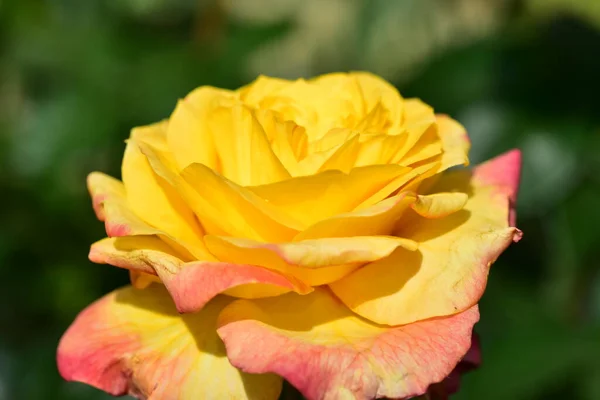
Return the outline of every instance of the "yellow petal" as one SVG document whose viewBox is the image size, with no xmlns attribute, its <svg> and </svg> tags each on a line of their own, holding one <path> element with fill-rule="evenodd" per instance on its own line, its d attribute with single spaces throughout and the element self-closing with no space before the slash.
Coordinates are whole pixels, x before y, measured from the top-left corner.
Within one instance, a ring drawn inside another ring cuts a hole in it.
<svg viewBox="0 0 600 400">
<path fill-rule="evenodd" d="M 277 399 L 281 389 L 281 378 L 271 374 L 259 375 L 246 374 L 232 366 L 226 357 L 225 349 L 214 328 L 219 313 L 231 301 L 224 297 L 217 298 L 198 313 L 182 316 L 178 314 L 166 291 L 159 286 L 155 285 L 143 290 L 125 288 L 111 293 L 90 306 L 80 314 L 61 339 L 58 350 L 57 361 L 60 374 L 67 380 L 83 382 L 116 396 L 128 394 L 137 398 L 168 399 L 251 399 L 262 400 Z"/>
<path fill-rule="evenodd" d="M 251 187 L 252 192 L 272 205 L 279 208 L 293 219 L 301 222 L 305 228 L 324 219 L 341 213 L 350 212 L 368 198 L 383 188 L 391 182 L 408 174 L 411 169 L 395 165 L 374 165 L 351 169 L 349 174 L 334 170 L 326 171 L 310 176 L 293 178 L 280 182 L 261 186 Z"/>
<path fill-rule="evenodd" d="M 289 173 L 282 164 L 273 151 L 264 128 L 259 122 L 254 112 L 245 106 L 237 105 L 231 107 L 220 107 L 213 110 L 207 121 L 218 155 L 220 171 L 222 175 L 242 186 L 265 184 L 282 180 L 290 177 Z M 279 123 L 276 121 L 269 121 L 273 123 Z"/>
<path fill-rule="evenodd" d="M 291 239 L 302 226 L 294 219 L 259 197 L 250 190 L 237 185 L 214 172 L 202 164 L 192 164 L 182 172 L 181 177 L 186 185 L 178 187 L 184 190 L 189 203 L 202 223 L 210 219 L 212 225 L 219 226 L 221 231 L 229 235 L 267 241 L 283 241 Z"/>
<path fill-rule="evenodd" d="M 460 210 L 463 208 L 468 200 L 468 195 L 465 193 L 456 192 L 452 193 L 448 192 L 446 193 L 437 193 L 429 195 L 421 195 L 417 197 L 417 201 L 411 205 L 413 210 L 423 217 L 432 218 L 441 218 L 447 216 Z"/>
<path fill-rule="evenodd" d="M 263 243 L 241 238 L 223 237 L 208 235 L 205 240 L 210 250 L 222 260 L 235 263 L 244 260 L 250 264 L 263 266 L 284 272 L 290 271 L 289 266 L 314 269 L 346 264 L 358 264 L 373 261 L 387 256 L 398 247 L 403 247 L 413 251 L 417 249 L 417 243 L 406 239 L 389 236 L 360 236 L 341 238 L 326 238 L 285 243 Z"/>
<path fill-rule="evenodd" d="M 371 207 L 347 213 L 337 215 L 333 217 L 325 219 L 316 223 L 300 233 L 294 239 L 294 241 L 322 238 L 349 237 L 363 235 L 373 236 L 380 235 L 389 235 L 392 231 L 394 226 L 405 211 L 416 199 L 414 193 L 410 192 L 404 192 L 384 200 Z"/>
<path fill-rule="evenodd" d="M 393 179 L 366 198 L 355 207 L 355 210 L 361 210 L 366 209 L 375 205 L 387 198 L 394 193 L 401 191 L 417 191 L 420 183 L 435 174 L 439 168 L 439 162 L 431 162 L 411 168 L 403 166 L 405 173 L 399 174 Z"/>
<path fill-rule="evenodd" d="M 375 75 L 365 72 L 354 72 L 349 75 L 357 81 L 364 100 L 366 113 L 375 108 L 380 101 L 389 113 L 388 117 L 392 126 L 397 127 L 400 125 L 404 108 L 404 101 L 400 94 L 394 86 Z"/>
<path fill-rule="evenodd" d="M 443 150 L 444 150 L 441 162 L 442 163 L 441 170 L 445 170 L 456 165 L 469 165 L 468 155 L 470 148 L 470 141 L 466 132 L 465 128 L 456 121 L 445 115 L 437 115 L 436 121 L 438 128 L 438 132 L 442 142 Z"/>
<path fill-rule="evenodd" d="M 195 218 L 193 213 L 173 187 L 161 177 L 155 174 L 146 157 L 141 151 L 138 142 L 164 142 L 164 124 L 156 124 L 145 127 L 133 129 L 132 138 L 128 143 L 123 161 L 122 170 L 123 179 L 128 203 L 138 216 L 150 225 L 187 245 L 191 248 L 192 252 L 200 257 L 207 257 L 201 238 L 203 233 Z"/>
<path fill-rule="evenodd" d="M 176 273 L 184 263 L 183 257 L 156 236 L 130 236 L 126 237 L 108 238 L 95 242 L 91 247 L 89 255 L 89 259 L 93 262 L 101 264 L 109 264 L 117 267 L 124 268 L 147 274 L 158 275 L 164 272 Z"/>
<path fill-rule="evenodd" d="M 161 283 L 160 279 L 157 276 L 142 272 L 138 272 L 134 270 L 130 270 L 129 272 L 131 285 L 137 289 L 144 289 L 148 287 L 153 283 Z"/>
<path fill-rule="evenodd" d="M 472 326 L 480 317 L 476 306 L 462 313 L 449 317 L 425 321 L 398 327 L 383 327 L 369 322 L 355 315 L 325 289 L 318 289 L 306 296 L 287 295 L 272 299 L 250 301 L 242 300 L 232 303 L 223 310 L 218 320 L 218 333 L 225 343 L 228 357 L 233 365 L 252 373 L 273 372 L 283 377 L 300 391 L 308 400 L 327 399 L 411 398 L 424 394 L 430 385 L 444 379 L 467 352 L 471 344 Z"/>
<path fill-rule="evenodd" d="M 377 323 L 393 325 L 406 324 L 425 319 L 453 314 L 467 309 L 478 302 L 484 290 L 490 266 L 511 242 L 520 239 L 520 230 L 509 226 L 509 195 L 514 192 L 516 183 L 513 172 L 519 169 L 514 158 L 499 157 L 475 169 L 472 175 L 470 171 L 458 171 L 446 174 L 432 190 L 436 192 L 457 192 L 469 193 L 469 198 L 462 210 L 440 219 L 424 218 L 416 214 L 408 215 L 398 223 L 397 235 L 417 241 L 420 247 L 416 253 L 398 249 L 388 258 L 369 264 L 330 286 L 339 298 L 356 313 Z M 511 177 L 506 180 L 497 179 L 505 173 Z M 507 182 L 501 186 L 499 182 Z"/>
<path fill-rule="evenodd" d="M 270 110 L 256 110 L 255 115 L 265 132 L 271 145 L 273 152 L 281 162 L 284 167 L 293 177 L 301 174 L 299 163 L 307 155 L 308 141 L 304 127 L 299 126 L 292 121 L 283 121 L 280 115 Z"/>
<path fill-rule="evenodd" d="M 150 235 L 159 233 L 159 231 L 146 223 L 133 212 L 129 206 L 125 194 L 125 188 L 121 182 L 109 176 L 99 172 L 94 172 L 88 175 L 87 182 L 88 189 L 92 198 L 93 207 L 98 219 L 105 222 L 106 231 L 109 236 L 123 236 L 131 234 L 145 234 Z"/>
<path fill-rule="evenodd" d="M 184 100 L 179 102 L 169 120 L 167 135 L 168 146 L 173 154 L 180 171 L 192 163 L 201 163 L 215 169 L 218 165 L 218 157 L 214 143 L 206 122 L 214 109 L 222 105 L 230 105 L 235 103 L 235 96 L 233 92 L 207 86 L 203 86 L 190 93 Z"/>
<path fill-rule="evenodd" d="M 435 123 L 435 115 L 433 109 L 418 99 L 405 99 L 403 107 L 404 112 L 403 117 L 402 131 L 400 133 L 406 136 L 406 141 L 404 145 L 403 150 L 398 153 L 394 161 L 401 162 L 402 158 L 411 151 L 411 150 L 430 129 Z"/>
</svg>

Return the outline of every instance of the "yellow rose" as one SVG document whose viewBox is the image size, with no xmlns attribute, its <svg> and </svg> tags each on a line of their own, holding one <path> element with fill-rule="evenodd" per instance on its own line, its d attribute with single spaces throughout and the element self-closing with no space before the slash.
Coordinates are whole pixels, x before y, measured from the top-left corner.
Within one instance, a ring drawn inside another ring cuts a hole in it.
<svg viewBox="0 0 600 400">
<path fill-rule="evenodd" d="M 277 399 L 283 377 L 310 399 L 340 399 L 403 398 L 424 394 L 430 385 L 445 379 L 469 349 L 473 324 L 479 319 L 477 304 L 484 290 L 490 265 L 521 232 L 514 227 L 514 206 L 520 167 L 520 153 L 514 150 L 475 168 L 444 172 L 453 166 L 468 165 L 469 140 L 462 126 L 418 100 L 402 98 L 392 85 L 368 73 L 337 74 L 292 81 L 262 77 L 235 92 L 202 86 L 180 101 L 168 121 L 133 129 L 123 157 L 122 182 L 100 173 L 91 173 L 88 183 L 97 217 L 105 222 L 108 237 L 92 245 L 90 260 L 129 269 L 133 286 L 115 291 L 84 310 L 62 338 L 58 351 L 59 370 L 65 379 L 85 382 L 115 395 L 127 393 L 146 399 Z"/>
</svg>

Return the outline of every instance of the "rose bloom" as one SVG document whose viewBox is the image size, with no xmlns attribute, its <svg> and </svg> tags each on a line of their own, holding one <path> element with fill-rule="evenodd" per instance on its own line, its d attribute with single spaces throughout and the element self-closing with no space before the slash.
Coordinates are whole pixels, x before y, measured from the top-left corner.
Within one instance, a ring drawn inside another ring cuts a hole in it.
<svg viewBox="0 0 600 400">
<path fill-rule="evenodd" d="M 463 126 L 416 99 L 404 99 L 390 83 L 367 73 L 336 73 L 309 80 L 292 81 L 263 77 L 236 91 L 201 86 L 179 102 L 168 120 L 131 130 L 122 165 L 122 182 L 98 172 L 90 174 L 88 184 L 97 218 L 105 222 L 108 237 L 91 245 L 90 260 L 129 269 L 132 285 L 110 293 L 81 312 L 60 341 L 57 358 L 60 373 L 66 380 L 84 382 L 114 395 L 128 394 L 143 399 L 277 399 L 284 378 L 308 399 L 410 398 L 444 388 L 471 347 L 472 330 L 479 317 L 477 304 L 484 291 L 490 266 L 508 245 L 522 236 L 515 223 L 514 209 L 521 155 L 516 149 L 472 169 L 451 167 L 468 165 L 469 141 Z"/>
</svg>

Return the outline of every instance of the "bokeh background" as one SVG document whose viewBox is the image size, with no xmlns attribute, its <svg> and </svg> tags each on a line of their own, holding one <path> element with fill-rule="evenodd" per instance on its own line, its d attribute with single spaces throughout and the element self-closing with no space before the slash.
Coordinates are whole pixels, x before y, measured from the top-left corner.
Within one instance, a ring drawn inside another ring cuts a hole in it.
<svg viewBox="0 0 600 400">
<path fill-rule="evenodd" d="M 231 0 L 227 1 L 111 0 L 0 0 L 0 400 L 109 399 L 85 385 L 64 383 L 57 374 L 54 358 L 57 340 L 79 310 L 98 297 L 129 280 L 126 271 L 87 262 L 88 245 L 104 236 L 103 225 L 95 219 L 85 186 L 85 176 L 94 169 L 118 176 L 124 143 L 131 127 L 167 117 L 178 99 L 197 86 L 207 84 L 233 88 L 248 82 L 260 73 L 292 78 L 340 70 L 370 70 L 391 80 L 405 97 L 420 97 L 440 112 L 451 114 L 467 127 L 473 142 L 471 158 L 474 164 L 516 146 L 523 150 L 524 166 L 518 218 L 525 239 L 510 248 L 493 267 L 487 292 L 481 302 L 482 318 L 476 329 L 482 336 L 484 365 L 465 378 L 458 399 L 513 400 L 560 399 L 600 400 L 600 0 Z"/>
</svg>

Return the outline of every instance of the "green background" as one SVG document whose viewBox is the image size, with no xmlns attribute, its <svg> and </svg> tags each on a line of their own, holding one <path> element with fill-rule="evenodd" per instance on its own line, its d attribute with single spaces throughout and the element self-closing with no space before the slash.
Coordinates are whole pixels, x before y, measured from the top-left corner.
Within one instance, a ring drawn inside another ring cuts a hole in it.
<svg viewBox="0 0 600 400">
<path fill-rule="evenodd" d="M 207 84 L 231 88 L 247 83 L 260 73 L 289 77 L 308 76 L 330 71 L 364 69 L 381 74 L 397 85 L 404 97 L 420 97 L 439 111 L 454 116 L 468 128 L 473 144 L 471 158 L 474 164 L 514 147 L 523 149 L 524 167 L 518 209 L 518 225 L 526 234 L 521 242 L 512 246 L 493 266 L 487 291 L 481 302 L 482 319 L 476 328 L 482 339 L 484 364 L 465 378 L 458 399 L 600 399 L 600 2 L 596 0 L 280 0 L 178 1 L 157 0 L 69 1 L 0 0 L 0 399 L 82 399 L 101 400 L 109 397 L 81 384 L 63 382 L 55 369 L 55 349 L 59 338 L 79 310 L 103 294 L 127 282 L 126 271 L 87 262 L 88 245 L 104 236 L 103 225 L 95 219 L 85 186 L 85 176 L 94 169 L 118 176 L 124 143 L 131 127 L 166 118 L 179 99 L 196 86 Z"/>
</svg>

